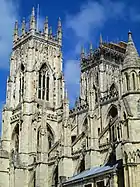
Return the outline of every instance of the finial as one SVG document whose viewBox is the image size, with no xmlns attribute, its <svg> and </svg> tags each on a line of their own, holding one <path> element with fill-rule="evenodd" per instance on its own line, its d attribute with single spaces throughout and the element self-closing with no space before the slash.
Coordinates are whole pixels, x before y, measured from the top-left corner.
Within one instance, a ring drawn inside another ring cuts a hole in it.
<svg viewBox="0 0 140 187">
<path fill-rule="evenodd" d="M 68 93 L 67 89 L 65 89 L 64 96 L 64 103 L 69 103 L 68 97 Z"/>
<path fill-rule="evenodd" d="M 68 97 L 67 89 L 65 89 L 65 95 L 64 96 L 66 100 Z"/>
<path fill-rule="evenodd" d="M 32 11 L 32 17 L 35 17 L 35 10 L 33 6 Z"/>
<path fill-rule="evenodd" d="M 52 27 L 50 26 L 49 30 L 49 34 L 52 38 Z"/>
<path fill-rule="evenodd" d="M 132 42 L 133 41 L 132 37 L 132 33 L 129 29 L 128 36 L 128 42 Z"/>
<path fill-rule="evenodd" d="M 47 15 L 45 21 L 44 26 L 44 30 L 45 38 L 48 39 L 48 18 Z"/>
<path fill-rule="evenodd" d="M 18 38 L 18 21 L 16 19 L 14 30 L 14 39 L 12 40 L 16 41 Z"/>
<path fill-rule="evenodd" d="M 33 6 L 32 11 L 30 22 L 30 30 L 35 30 L 35 11 Z"/>
<path fill-rule="evenodd" d="M 46 16 L 45 23 L 47 26 L 48 24 L 48 16 Z"/>
<path fill-rule="evenodd" d="M 58 23 L 58 29 L 61 29 L 62 26 L 60 17 L 59 16 Z"/>
<path fill-rule="evenodd" d="M 100 44 L 99 42 L 100 46 L 102 46 L 103 43 L 102 34 L 100 34 Z"/>
<path fill-rule="evenodd" d="M 60 17 L 59 16 L 58 22 L 57 35 L 58 42 L 61 46 L 62 44 L 62 26 Z"/>
<path fill-rule="evenodd" d="M 23 36 L 26 32 L 26 29 L 25 18 L 23 18 L 22 25 L 22 34 Z"/>
<path fill-rule="evenodd" d="M 90 53 L 91 55 L 93 51 L 93 47 L 91 42 L 90 44 Z"/>
<path fill-rule="evenodd" d="M 81 55 L 82 57 L 85 53 L 83 45 L 81 48 Z"/>
</svg>

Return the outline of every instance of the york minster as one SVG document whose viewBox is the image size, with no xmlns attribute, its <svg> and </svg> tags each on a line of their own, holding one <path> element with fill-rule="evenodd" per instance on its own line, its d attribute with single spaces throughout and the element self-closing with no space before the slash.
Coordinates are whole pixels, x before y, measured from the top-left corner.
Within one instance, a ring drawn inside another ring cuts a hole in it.
<svg viewBox="0 0 140 187">
<path fill-rule="evenodd" d="M 80 60 L 80 93 L 73 109 L 70 109 L 68 95 L 66 88 L 65 78 L 63 74 L 62 33 L 62 27 L 60 17 L 58 20 L 57 30 L 54 36 L 48 24 L 48 18 L 45 19 L 43 32 L 38 32 L 36 28 L 36 21 L 34 7 L 30 17 L 29 29 L 26 28 L 26 22 L 24 18 L 20 29 L 16 20 L 13 37 L 13 46 L 11 50 L 10 63 L 10 72 L 7 81 L 7 85 L 6 102 L 3 108 L 2 119 L 2 132 L 0 152 L 0 187 L 140 187 L 140 58 L 133 40 L 131 31 L 128 32 L 128 41 L 110 42 L 104 42 L 101 35 L 99 39 L 99 44 L 97 48 L 93 48 L 91 43 L 87 54 L 82 46 Z"/>
</svg>

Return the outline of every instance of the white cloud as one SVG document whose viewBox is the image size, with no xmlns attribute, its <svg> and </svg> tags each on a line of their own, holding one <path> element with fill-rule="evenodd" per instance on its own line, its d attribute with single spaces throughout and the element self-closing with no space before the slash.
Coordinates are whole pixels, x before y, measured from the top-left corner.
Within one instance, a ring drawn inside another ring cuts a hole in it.
<svg viewBox="0 0 140 187">
<path fill-rule="evenodd" d="M 12 0 L 6 1 L 8 0 L 1 0 L 0 3 L 0 67 L 1 69 L 10 67 L 9 66 L 9 55 L 11 51 L 12 47 L 12 37 L 13 33 L 14 23 L 18 16 L 17 15 L 17 8 L 13 2 Z"/>
<path fill-rule="evenodd" d="M 90 1 L 87 3 L 81 6 L 80 12 L 74 15 L 69 15 L 67 16 L 66 25 L 67 28 L 71 28 L 73 30 L 77 37 L 80 37 L 80 39 L 89 40 L 89 39 L 91 32 L 92 31 L 97 30 L 103 27 L 106 21 L 110 20 L 108 19 L 113 19 L 117 18 L 117 20 L 120 16 L 122 17 L 125 7 L 125 5 L 121 2 L 113 2 L 109 0 L 104 0 L 100 2 L 94 1 Z"/>
</svg>

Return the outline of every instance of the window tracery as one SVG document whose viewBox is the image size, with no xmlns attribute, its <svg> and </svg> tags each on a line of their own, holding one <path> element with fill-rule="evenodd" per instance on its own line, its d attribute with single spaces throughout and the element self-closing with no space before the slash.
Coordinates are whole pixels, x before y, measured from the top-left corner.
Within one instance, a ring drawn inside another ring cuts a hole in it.
<svg viewBox="0 0 140 187">
<path fill-rule="evenodd" d="M 39 72 L 38 85 L 38 98 L 40 99 L 49 101 L 49 86 L 50 82 L 48 69 L 45 63 L 41 68 Z"/>
</svg>

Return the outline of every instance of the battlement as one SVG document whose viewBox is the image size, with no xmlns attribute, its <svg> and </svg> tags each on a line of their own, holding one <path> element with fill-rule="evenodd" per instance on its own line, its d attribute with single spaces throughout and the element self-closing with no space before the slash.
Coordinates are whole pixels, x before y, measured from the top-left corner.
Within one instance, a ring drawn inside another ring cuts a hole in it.
<svg viewBox="0 0 140 187">
<path fill-rule="evenodd" d="M 52 43 L 56 45 L 62 46 L 62 30 L 61 21 L 59 17 L 58 22 L 57 30 L 56 34 L 53 34 L 52 31 L 52 27 L 49 27 L 48 22 L 48 18 L 47 16 L 44 22 L 44 27 L 43 31 L 38 31 L 37 24 L 38 24 L 36 19 L 35 14 L 34 7 L 32 10 L 32 15 L 31 13 L 29 28 L 26 27 L 26 24 L 25 19 L 23 19 L 21 28 L 19 28 L 18 23 L 18 21 L 15 22 L 14 32 L 13 37 L 13 47 L 15 47 L 25 40 L 30 38 L 32 36 L 40 39 L 41 40 L 46 41 Z M 21 34 L 19 34 L 19 30 L 21 30 Z"/>
</svg>

